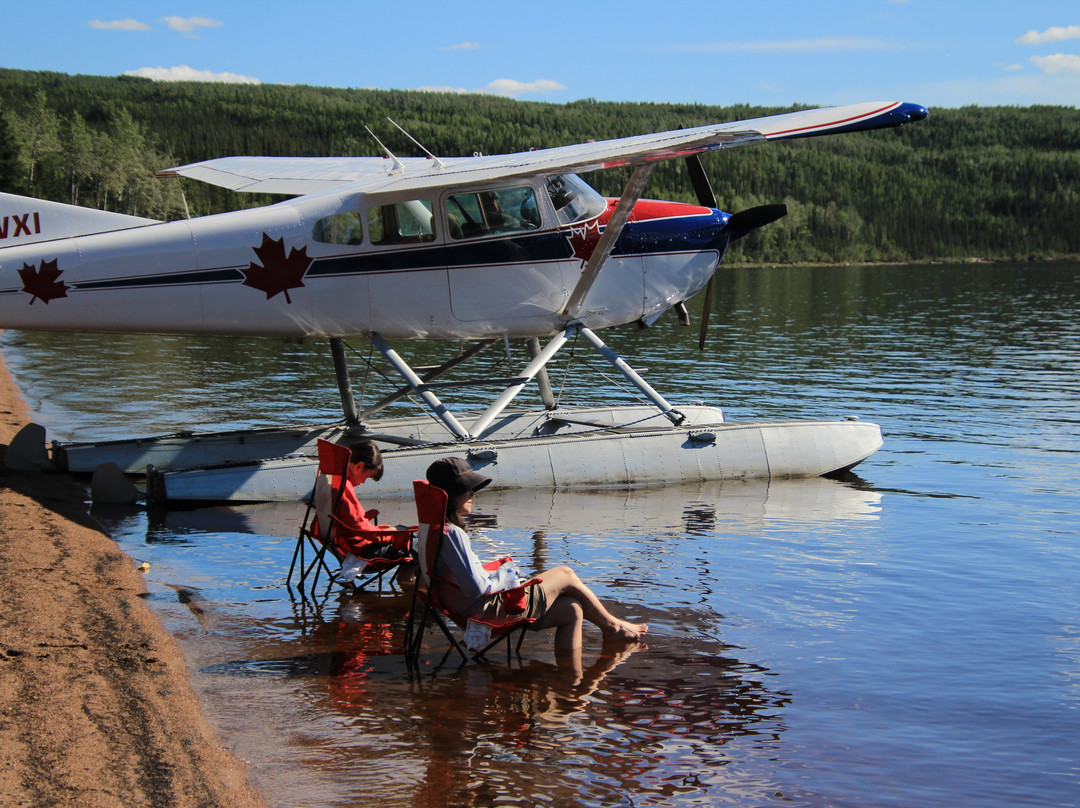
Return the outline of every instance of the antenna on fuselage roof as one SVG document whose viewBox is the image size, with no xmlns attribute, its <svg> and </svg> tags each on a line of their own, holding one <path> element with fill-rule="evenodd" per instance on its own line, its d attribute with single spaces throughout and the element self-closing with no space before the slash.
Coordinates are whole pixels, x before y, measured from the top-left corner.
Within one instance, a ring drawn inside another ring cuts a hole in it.
<svg viewBox="0 0 1080 808">
<path fill-rule="evenodd" d="M 445 165 L 432 153 L 407 131 L 387 115 L 387 120 L 404 134 L 431 159 L 435 162 L 436 166 L 440 169 L 445 168 Z"/>
<path fill-rule="evenodd" d="M 365 128 L 368 133 L 384 151 L 387 157 L 393 161 L 393 167 L 387 172 L 390 174 L 397 174 L 404 173 L 405 167 L 401 162 L 379 139 L 366 124 Z"/>
</svg>

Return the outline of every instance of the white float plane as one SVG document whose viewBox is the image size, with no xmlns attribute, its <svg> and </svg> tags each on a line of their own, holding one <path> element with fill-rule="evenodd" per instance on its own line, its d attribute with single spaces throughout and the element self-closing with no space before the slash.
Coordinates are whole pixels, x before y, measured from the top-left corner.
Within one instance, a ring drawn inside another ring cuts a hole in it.
<svg viewBox="0 0 1080 808">
<path fill-rule="evenodd" d="M 452 158 L 427 156 L 323 158 L 227 157 L 166 169 L 161 177 L 186 177 L 241 191 L 296 195 L 276 205 L 166 223 L 0 193 L 0 328 L 330 338 L 346 418 L 338 425 L 245 434 L 178 435 L 111 444 L 54 446 L 54 461 L 80 472 L 110 461 L 130 472 L 152 469 L 153 496 L 170 499 L 276 499 L 301 497 L 310 485 L 313 439 L 366 434 L 383 444 L 396 486 L 405 492 L 432 457 L 452 451 L 465 455 L 503 487 L 617 485 L 743 477 L 820 475 L 852 467 L 882 445 L 879 427 L 856 421 L 729 424 L 717 407 L 672 405 L 602 342 L 595 330 L 633 322 L 649 324 L 708 285 L 730 242 L 783 215 L 783 206 L 764 206 L 732 215 L 719 210 L 697 158 L 701 153 L 763 142 L 898 126 L 927 117 L 926 107 L 895 101 L 809 110 L 743 121 L 505 155 Z M 558 408 L 546 382 L 545 366 L 569 340 L 586 341 L 621 371 L 650 403 L 642 406 Z M 459 413 L 440 401 L 438 377 L 492 343 L 526 339 L 531 360 L 511 379 L 483 413 Z M 341 339 L 369 338 L 405 382 L 399 393 L 357 413 Z M 643 200 L 647 178 L 656 162 L 686 157 L 699 205 Z M 390 339 L 474 341 L 472 347 L 421 376 L 389 344 Z M 605 199 L 577 175 L 614 166 L 633 169 L 620 199 Z M 414 392 L 434 415 L 368 422 L 379 409 Z M 514 396 L 535 380 L 545 407 L 533 412 L 507 410 Z"/>
</svg>

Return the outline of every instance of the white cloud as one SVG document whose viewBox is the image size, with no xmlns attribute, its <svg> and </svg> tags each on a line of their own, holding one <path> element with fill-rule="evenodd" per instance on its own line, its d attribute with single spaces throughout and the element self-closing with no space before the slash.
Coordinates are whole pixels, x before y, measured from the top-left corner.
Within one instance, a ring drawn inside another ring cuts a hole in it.
<svg viewBox="0 0 1080 808">
<path fill-rule="evenodd" d="M 497 95 L 512 97 L 528 94 L 545 93 L 560 91 L 568 89 L 562 84 L 553 80 L 541 79 L 530 82 L 522 82 L 511 79 L 498 79 L 487 85 L 482 91 Z"/>
<path fill-rule="evenodd" d="M 1035 64 L 1039 69 L 1048 74 L 1053 74 L 1074 72 L 1080 75 L 1080 55 L 1072 54 L 1054 54 L 1052 55 L 1031 57 L 1031 62 Z"/>
<path fill-rule="evenodd" d="M 220 21 L 204 17 L 191 17 L 169 16 L 162 19 L 170 29 L 179 32 L 189 34 L 201 28 L 207 28 L 220 27 L 224 24 Z"/>
<path fill-rule="evenodd" d="M 1032 30 L 1016 40 L 1016 44 L 1039 45 L 1073 39 L 1080 39 L 1080 24 L 1062 27 L 1051 27 L 1042 32 Z"/>
<path fill-rule="evenodd" d="M 465 41 L 461 43 L 441 48 L 441 50 L 454 51 L 459 51 L 478 50 L 483 47 L 478 43 Z"/>
<path fill-rule="evenodd" d="M 86 23 L 89 27 L 100 30 L 144 31 L 145 30 L 153 30 L 151 25 L 129 18 L 126 19 L 105 21 L 99 20 L 92 20 Z"/>
<path fill-rule="evenodd" d="M 146 67 L 135 70 L 125 71 L 125 75 L 152 79 L 156 81 L 183 81 L 252 84 L 261 84 L 260 80 L 256 78 L 227 72 L 215 73 L 208 71 L 197 70 L 186 65 L 182 65 L 169 68 L 159 67 Z"/>
</svg>

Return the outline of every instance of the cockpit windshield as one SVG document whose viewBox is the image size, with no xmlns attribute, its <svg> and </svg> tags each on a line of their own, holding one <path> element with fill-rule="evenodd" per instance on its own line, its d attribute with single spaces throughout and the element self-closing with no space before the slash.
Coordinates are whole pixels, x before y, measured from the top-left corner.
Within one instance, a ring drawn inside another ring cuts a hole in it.
<svg viewBox="0 0 1080 808">
<path fill-rule="evenodd" d="M 588 220 L 600 215 L 607 208 L 607 202 L 601 195 L 578 176 L 574 174 L 567 174 L 548 179 L 546 184 L 548 193 L 556 211 L 560 224 L 569 224 Z"/>
</svg>

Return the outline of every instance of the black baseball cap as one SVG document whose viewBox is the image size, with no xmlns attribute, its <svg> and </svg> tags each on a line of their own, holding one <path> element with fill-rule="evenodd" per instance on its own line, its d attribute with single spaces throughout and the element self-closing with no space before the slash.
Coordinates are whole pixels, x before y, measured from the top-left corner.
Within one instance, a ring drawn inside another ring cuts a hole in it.
<svg viewBox="0 0 1080 808">
<path fill-rule="evenodd" d="M 456 457 L 446 457 L 435 461 L 428 468 L 426 474 L 428 482 L 446 491 L 451 500 L 456 497 L 467 492 L 476 492 L 488 485 L 491 479 L 473 470 L 464 458 Z"/>
</svg>

